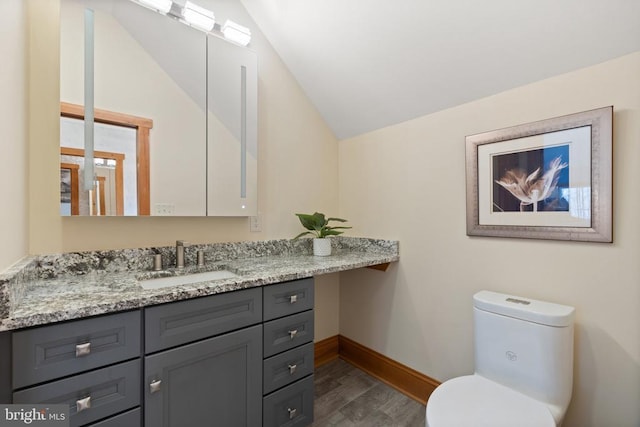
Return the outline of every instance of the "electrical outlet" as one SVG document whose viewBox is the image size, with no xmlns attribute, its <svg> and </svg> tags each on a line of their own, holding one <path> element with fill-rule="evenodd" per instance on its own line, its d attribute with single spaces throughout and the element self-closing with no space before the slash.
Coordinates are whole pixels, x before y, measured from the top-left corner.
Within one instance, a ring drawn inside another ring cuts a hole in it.
<svg viewBox="0 0 640 427">
<path fill-rule="evenodd" d="M 261 232 L 262 230 L 262 218 L 260 212 L 258 212 L 257 216 L 253 216 L 249 217 L 249 220 L 250 232 Z"/>
<path fill-rule="evenodd" d="M 155 206 L 155 215 L 160 216 L 170 216 L 175 214 L 175 206 L 174 204 L 162 203 L 156 203 Z"/>
</svg>

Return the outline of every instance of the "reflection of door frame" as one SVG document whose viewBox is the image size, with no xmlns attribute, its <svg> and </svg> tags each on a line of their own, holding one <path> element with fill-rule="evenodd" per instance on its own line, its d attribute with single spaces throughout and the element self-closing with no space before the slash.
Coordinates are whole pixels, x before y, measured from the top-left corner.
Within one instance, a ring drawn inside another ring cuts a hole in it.
<svg viewBox="0 0 640 427">
<path fill-rule="evenodd" d="M 100 151 L 94 151 L 94 158 L 110 159 L 115 160 L 116 164 L 115 171 L 116 209 L 116 215 L 120 216 L 124 215 L 124 164 L 125 155 L 121 153 L 116 153 Z M 86 152 L 82 149 L 79 149 L 67 147 L 61 147 L 60 150 L 61 155 L 74 156 L 84 158 Z M 101 215 L 104 215 L 104 202 L 100 205 L 102 206 Z"/>
<path fill-rule="evenodd" d="M 60 163 L 60 169 L 66 169 L 70 170 L 70 174 L 71 182 L 70 180 L 71 199 L 70 203 L 71 207 L 71 215 L 79 215 L 79 165 L 71 163 Z"/>
<path fill-rule="evenodd" d="M 97 176 L 96 179 L 94 195 L 90 198 L 91 210 L 91 215 L 98 215 L 102 216 L 106 215 L 105 190 L 105 177 L 101 176 Z M 98 197 L 94 197 L 96 193 Z M 118 213 L 117 215 L 123 215 Z"/>
<path fill-rule="evenodd" d="M 149 155 L 150 130 L 153 126 L 153 121 L 149 119 L 106 110 L 94 109 L 94 118 L 95 122 L 103 123 L 132 128 L 136 129 L 137 181 L 138 216 L 146 216 L 150 215 L 150 178 Z M 84 120 L 84 106 L 64 102 L 60 102 L 61 116 Z"/>
</svg>

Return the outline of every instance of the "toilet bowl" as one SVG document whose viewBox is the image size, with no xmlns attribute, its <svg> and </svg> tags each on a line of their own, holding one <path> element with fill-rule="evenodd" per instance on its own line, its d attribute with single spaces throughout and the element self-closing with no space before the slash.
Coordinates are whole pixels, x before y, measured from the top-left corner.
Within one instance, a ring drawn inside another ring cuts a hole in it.
<svg viewBox="0 0 640 427">
<path fill-rule="evenodd" d="M 429 404 L 427 408 L 426 427 L 462 427 L 466 426 L 483 427 L 553 427 L 557 425 L 548 408 L 543 404 L 520 393 L 478 375 L 470 375 L 452 379 L 442 384 L 429 398 Z"/>
<path fill-rule="evenodd" d="M 560 426 L 571 398 L 573 363 L 573 323 L 575 308 L 567 306 L 486 291 L 482 291 L 474 295 L 475 374 L 454 378 L 441 384 L 429 397 L 426 410 L 426 427 L 463 427 L 467 426 L 488 427 L 548 427 Z"/>
</svg>

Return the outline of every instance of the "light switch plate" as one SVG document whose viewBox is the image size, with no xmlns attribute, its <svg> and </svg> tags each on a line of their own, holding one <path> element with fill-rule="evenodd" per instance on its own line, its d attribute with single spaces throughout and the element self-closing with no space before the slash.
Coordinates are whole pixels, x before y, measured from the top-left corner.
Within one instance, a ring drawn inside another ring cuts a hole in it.
<svg viewBox="0 0 640 427">
<path fill-rule="evenodd" d="M 175 214 L 175 206 L 174 204 L 162 203 L 156 203 L 155 206 L 155 212 L 154 212 L 156 216 L 170 216 Z"/>
<path fill-rule="evenodd" d="M 262 218 L 260 212 L 255 216 L 253 216 L 249 217 L 249 224 L 250 232 L 261 232 L 262 230 Z"/>
</svg>

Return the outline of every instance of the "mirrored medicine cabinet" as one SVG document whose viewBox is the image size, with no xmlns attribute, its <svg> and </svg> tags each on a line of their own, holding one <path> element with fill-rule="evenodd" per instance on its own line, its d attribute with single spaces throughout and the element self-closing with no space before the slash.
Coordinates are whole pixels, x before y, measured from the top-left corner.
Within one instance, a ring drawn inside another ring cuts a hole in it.
<svg viewBox="0 0 640 427">
<path fill-rule="evenodd" d="M 257 210 L 257 60 L 255 52 L 194 28 L 129 0 L 61 0 L 60 92 L 61 96 L 60 141 L 60 215 L 127 216 L 254 216 Z M 85 12 L 91 10 L 93 25 L 93 136 L 93 182 L 85 187 L 85 133 L 84 128 Z"/>
</svg>

